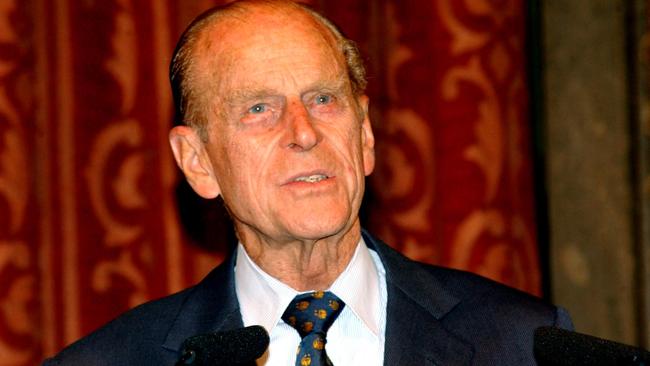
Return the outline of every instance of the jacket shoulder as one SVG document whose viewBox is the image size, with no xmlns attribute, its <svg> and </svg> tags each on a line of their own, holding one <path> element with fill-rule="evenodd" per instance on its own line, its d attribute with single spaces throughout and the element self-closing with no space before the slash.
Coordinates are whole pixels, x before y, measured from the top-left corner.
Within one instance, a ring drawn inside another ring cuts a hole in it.
<svg viewBox="0 0 650 366">
<path fill-rule="evenodd" d="M 565 314 L 560 314 L 563 310 L 538 297 L 473 273 L 459 270 L 428 265 L 421 265 L 423 269 L 438 281 L 443 283 L 446 291 L 460 301 L 449 315 L 461 312 L 465 317 L 467 313 L 478 313 L 481 319 L 489 318 L 495 321 L 502 318 L 524 325 L 537 324 L 550 325 L 554 324 L 568 326 L 568 318 L 564 319 Z"/>
<path fill-rule="evenodd" d="M 401 340 L 425 337 L 429 341 L 420 348 L 433 350 L 429 357 L 440 359 L 435 363 L 444 364 L 471 359 L 471 364 L 482 365 L 522 365 L 535 364 L 533 349 L 534 332 L 540 326 L 555 326 L 572 329 L 571 321 L 566 311 L 532 295 L 469 272 L 421 263 L 409 259 L 368 234 L 364 232 L 367 245 L 377 251 L 385 268 L 388 291 L 387 337 L 400 345 L 392 347 L 395 352 L 410 345 Z M 417 331 L 403 321 L 405 314 L 417 324 Z M 401 359 L 398 355 L 390 357 Z"/>
<path fill-rule="evenodd" d="M 180 292 L 142 304 L 129 310 L 86 336 L 71 344 L 54 357 L 45 361 L 43 365 L 94 365 L 137 364 L 162 364 L 163 350 L 161 346 L 181 307 L 195 287 L 191 287 Z"/>
<path fill-rule="evenodd" d="M 425 308 L 431 309 L 434 316 L 441 319 L 459 314 L 479 314 L 478 322 L 486 317 L 495 320 L 500 318 L 513 320 L 521 318 L 527 320 L 523 324 L 556 322 L 560 325 L 571 325 L 562 310 L 538 297 L 470 272 L 427 264 L 411 260 L 364 231 L 364 237 L 370 248 L 377 251 L 386 270 L 387 281 L 391 283 L 403 293 Z"/>
<path fill-rule="evenodd" d="M 214 269 L 199 283 L 177 293 L 145 303 L 130 310 L 83 338 L 67 347 L 53 358 L 46 361 L 45 365 L 116 365 L 120 364 L 151 365 L 172 364 L 176 362 L 181 345 L 186 338 L 193 335 L 212 331 L 222 324 L 225 318 L 229 320 L 228 326 L 237 327 L 241 321 L 238 317 L 238 306 L 235 294 L 233 274 L 235 256 L 231 255 Z"/>
</svg>

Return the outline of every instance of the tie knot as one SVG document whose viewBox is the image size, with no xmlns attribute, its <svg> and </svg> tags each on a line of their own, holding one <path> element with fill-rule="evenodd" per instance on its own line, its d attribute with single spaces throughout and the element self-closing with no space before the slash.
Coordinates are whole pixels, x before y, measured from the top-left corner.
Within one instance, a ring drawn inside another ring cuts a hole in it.
<svg viewBox="0 0 650 366">
<path fill-rule="evenodd" d="M 296 296 L 289 305 L 282 316 L 284 321 L 296 329 L 302 338 L 311 333 L 322 333 L 324 337 L 328 330 L 340 313 L 345 305 L 343 301 L 330 292 L 317 291 L 315 292 L 307 293 Z"/>
</svg>

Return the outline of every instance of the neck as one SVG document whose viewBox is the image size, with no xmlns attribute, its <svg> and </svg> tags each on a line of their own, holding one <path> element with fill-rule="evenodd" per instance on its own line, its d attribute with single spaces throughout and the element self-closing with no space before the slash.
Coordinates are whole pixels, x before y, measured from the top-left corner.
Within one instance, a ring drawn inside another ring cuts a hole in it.
<svg viewBox="0 0 650 366">
<path fill-rule="evenodd" d="M 312 240 L 291 239 L 280 242 L 270 240 L 266 237 L 250 230 L 238 228 L 238 234 L 250 258 L 264 271 L 297 291 L 322 290 L 329 288 L 332 284 L 346 268 L 360 240 L 360 225 L 357 219 L 347 230 L 328 237 Z"/>
</svg>

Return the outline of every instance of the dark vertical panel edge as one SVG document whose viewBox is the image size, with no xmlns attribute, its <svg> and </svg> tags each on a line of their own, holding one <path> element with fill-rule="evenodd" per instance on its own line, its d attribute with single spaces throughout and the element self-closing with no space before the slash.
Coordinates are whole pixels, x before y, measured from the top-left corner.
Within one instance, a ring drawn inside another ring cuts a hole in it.
<svg viewBox="0 0 650 366">
<path fill-rule="evenodd" d="M 529 116 L 533 169 L 533 180 L 535 199 L 535 214 L 537 226 L 537 239 L 541 274 L 542 278 L 542 295 L 546 300 L 551 300 L 551 285 L 550 256 L 548 205 L 548 198 L 546 182 L 546 129 L 544 107 L 545 96 L 543 88 L 543 68 L 542 19 L 540 0 L 530 0 L 525 2 L 526 10 L 526 36 L 527 72 L 529 97 Z"/>
<path fill-rule="evenodd" d="M 625 23 L 625 41 L 626 83 L 628 122 L 630 137 L 630 182 L 632 198 L 633 249 L 634 267 L 633 277 L 636 325 L 636 342 L 640 345 L 646 344 L 648 337 L 648 321 L 646 312 L 645 275 L 646 270 L 645 255 L 646 242 L 650 239 L 647 234 L 647 226 L 648 212 L 646 208 L 648 199 L 644 186 L 644 178 L 648 172 L 648 139 L 643 128 L 640 111 L 643 96 L 639 83 L 644 82 L 640 62 L 640 49 L 641 39 L 645 25 L 642 15 L 646 13 L 642 1 L 632 0 L 624 0 Z"/>
</svg>

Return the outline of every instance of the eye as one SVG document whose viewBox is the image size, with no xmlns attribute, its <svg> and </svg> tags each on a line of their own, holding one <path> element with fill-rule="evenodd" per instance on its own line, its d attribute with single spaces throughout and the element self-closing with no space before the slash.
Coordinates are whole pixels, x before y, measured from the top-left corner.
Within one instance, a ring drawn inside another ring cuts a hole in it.
<svg viewBox="0 0 650 366">
<path fill-rule="evenodd" d="M 328 95 L 322 94 L 320 95 L 318 95 L 315 100 L 316 104 L 327 104 L 331 102 L 332 97 Z"/>
<path fill-rule="evenodd" d="M 248 109 L 249 113 L 254 114 L 258 114 L 263 113 L 267 111 L 267 106 L 264 104 L 257 104 Z"/>
</svg>

